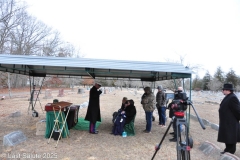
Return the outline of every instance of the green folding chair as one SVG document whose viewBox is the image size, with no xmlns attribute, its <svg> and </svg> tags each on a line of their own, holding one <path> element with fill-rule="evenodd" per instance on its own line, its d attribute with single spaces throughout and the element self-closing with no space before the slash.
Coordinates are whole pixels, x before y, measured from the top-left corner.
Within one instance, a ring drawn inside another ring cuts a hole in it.
<svg viewBox="0 0 240 160">
<path fill-rule="evenodd" d="M 124 126 L 124 131 L 127 132 L 127 136 L 134 136 L 135 134 L 134 122 L 135 120 L 136 115 L 135 115 L 132 121 Z"/>
</svg>

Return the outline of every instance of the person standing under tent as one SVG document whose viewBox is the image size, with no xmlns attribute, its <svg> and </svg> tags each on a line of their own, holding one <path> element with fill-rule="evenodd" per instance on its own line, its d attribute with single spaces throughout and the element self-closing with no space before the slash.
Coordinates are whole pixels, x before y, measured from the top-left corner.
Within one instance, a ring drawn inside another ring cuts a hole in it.
<svg viewBox="0 0 240 160">
<path fill-rule="evenodd" d="M 98 131 L 96 129 L 96 123 L 97 121 L 101 122 L 100 105 L 100 99 L 99 97 L 102 92 L 102 91 L 98 89 L 102 86 L 101 85 L 100 83 L 95 83 L 95 85 L 90 89 L 89 102 L 89 103 L 87 111 L 85 118 L 85 120 L 90 121 L 89 126 L 89 133 L 94 134 L 98 134 Z"/>
<path fill-rule="evenodd" d="M 145 93 L 143 95 L 141 99 L 141 103 L 145 112 L 146 120 L 146 129 L 142 132 L 147 133 L 151 133 L 152 123 L 152 118 L 153 112 L 155 108 L 155 97 L 153 93 L 152 92 L 150 87 L 145 87 L 144 90 Z"/>
<path fill-rule="evenodd" d="M 157 102 L 156 106 L 158 111 L 159 119 L 159 125 L 162 127 L 167 127 L 165 126 L 166 118 L 166 111 L 165 100 L 166 102 L 165 94 L 163 90 L 163 88 L 161 85 L 157 87 L 158 91 L 156 95 L 156 104 Z"/>
</svg>

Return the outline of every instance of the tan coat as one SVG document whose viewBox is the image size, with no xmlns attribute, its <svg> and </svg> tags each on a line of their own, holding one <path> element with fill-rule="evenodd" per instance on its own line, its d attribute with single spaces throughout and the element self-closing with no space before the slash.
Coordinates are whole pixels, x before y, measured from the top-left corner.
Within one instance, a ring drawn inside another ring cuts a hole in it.
<svg viewBox="0 0 240 160">
<path fill-rule="evenodd" d="M 154 94 L 152 93 L 150 88 L 148 87 L 146 87 L 145 90 L 145 92 L 142 97 L 141 102 L 142 105 L 144 110 L 145 111 L 149 112 L 153 112 L 155 109 L 156 102 Z"/>
</svg>

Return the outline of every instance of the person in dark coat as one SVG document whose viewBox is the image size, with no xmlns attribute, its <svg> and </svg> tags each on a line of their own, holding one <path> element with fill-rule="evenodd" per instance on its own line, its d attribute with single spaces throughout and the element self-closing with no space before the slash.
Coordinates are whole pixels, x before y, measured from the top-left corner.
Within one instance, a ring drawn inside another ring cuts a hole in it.
<svg viewBox="0 0 240 160">
<path fill-rule="evenodd" d="M 89 128 L 89 133 L 96 134 L 99 132 L 95 129 L 96 127 L 96 121 L 97 121 L 101 122 L 100 107 L 100 102 L 99 97 L 102 92 L 101 90 L 97 90 L 102 86 L 98 83 L 95 83 L 95 84 L 90 90 L 89 103 L 87 111 L 85 118 L 85 120 L 90 121 Z"/>
<path fill-rule="evenodd" d="M 165 100 L 166 102 L 165 94 L 162 86 L 161 85 L 157 87 L 158 91 L 156 95 L 156 104 L 157 102 L 156 106 L 158 111 L 159 119 L 159 125 L 162 127 L 167 127 L 165 126 L 166 118 L 166 107 L 165 102 L 166 104 Z"/>
<path fill-rule="evenodd" d="M 233 86 L 234 85 L 226 83 L 228 84 L 224 84 L 222 91 L 225 96 L 220 105 L 219 112 L 219 125 L 218 136 L 217 141 L 220 142 L 225 143 L 226 149 L 225 147 L 224 151 L 220 153 L 223 154 L 226 152 L 230 152 L 228 153 L 234 154 L 236 150 L 236 143 L 240 141 L 240 128 L 239 124 L 240 116 L 240 103 L 237 97 L 233 92 Z"/>
<path fill-rule="evenodd" d="M 134 101 L 131 99 L 129 100 L 127 100 L 125 104 L 126 104 L 124 110 L 123 108 L 122 114 L 125 114 L 126 116 L 125 121 L 125 125 L 130 123 L 132 121 L 136 114 L 136 109 L 134 105 Z"/>
<path fill-rule="evenodd" d="M 176 118 L 174 118 L 172 128 L 173 126 L 173 132 L 169 133 L 173 135 L 173 138 L 171 139 L 169 139 L 169 141 L 174 142 L 178 141 L 177 140 L 177 131 Z M 169 112 L 169 117 L 172 118 L 173 118 L 175 110 L 174 111 L 173 104 L 175 103 L 171 102 L 168 106 Z M 174 95 L 174 99 L 180 99 L 180 97 L 178 97 L 178 94 L 183 91 L 183 88 L 182 87 L 178 87 L 177 91 L 175 91 Z"/>
<path fill-rule="evenodd" d="M 132 100 L 127 100 L 125 103 L 125 104 L 122 110 L 120 110 L 120 111 L 116 118 L 114 122 L 114 127 L 113 125 L 112 133 L 110 134 L 118 135 L 122 135 L 123 130 L 124 132 L 124 127 L 125 125 L 130 123 L 134 118 L 136 114 L 136 109 L 134 105 L 134 101 Z"/>
</svg>

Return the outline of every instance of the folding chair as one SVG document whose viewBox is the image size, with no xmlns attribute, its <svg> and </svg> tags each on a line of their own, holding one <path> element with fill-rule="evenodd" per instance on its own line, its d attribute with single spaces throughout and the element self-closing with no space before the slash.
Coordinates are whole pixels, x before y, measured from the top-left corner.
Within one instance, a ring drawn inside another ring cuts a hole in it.
<svg viewBox="0 0 240 160">
<path fill-rule="evenodd" d="M 124 131 L 127 132 L 127 136 L 134 136 L 135 134 L 135 129 L 134 124 L 136 115 L 135 115 L 131 122 L 125 125 L 124 127 Z"/>
</svg>

